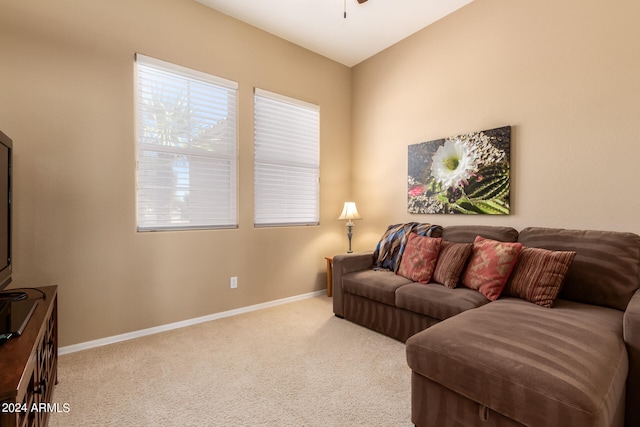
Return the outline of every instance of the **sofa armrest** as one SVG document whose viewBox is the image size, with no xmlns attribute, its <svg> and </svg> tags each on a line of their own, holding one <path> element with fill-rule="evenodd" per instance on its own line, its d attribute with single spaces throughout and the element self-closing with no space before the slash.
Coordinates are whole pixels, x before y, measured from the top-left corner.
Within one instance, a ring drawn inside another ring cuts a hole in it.
<svg viewBox="0 0 640 427">
<path fill-rule="evenodd" d="M 367 253 L 347 254 L 343 254 L 334 256 L 333 261 L 332 283 L 333 301 L 333 306 L 334 314 L 340 317 L 344 316 L 343 301 L 343 297 L 342 280 L 343 276 L 349 273 L 365 270 L 373 267 L 373 252 L 365 252 Z"/>
<path fill-rule="evenodd" d="M 634 294 L 625 311 L 623 325 L 623 337 L 628 351 L 629 369 L 627 380 L 626 403 L 626 420 L 625 425 L 640 425 L 640 408 L 637 403 L 640 402 L 640 289 Z"/>
</svg>

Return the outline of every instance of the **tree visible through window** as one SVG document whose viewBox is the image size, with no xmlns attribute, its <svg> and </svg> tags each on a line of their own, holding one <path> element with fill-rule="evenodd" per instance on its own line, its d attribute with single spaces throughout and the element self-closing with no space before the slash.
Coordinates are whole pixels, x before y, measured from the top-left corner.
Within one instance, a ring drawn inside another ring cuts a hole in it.
<svg viewBox="0 0 640 427">
<path fill-rule="evenodd" d="M 237 227 L 237 188 L 236 181 L 237 145 L 236 102 L 237 83 L 141 55 L 136 55 L 137 85 L 137 228 L 142 231 L 193 228 Z"/>
</svg>

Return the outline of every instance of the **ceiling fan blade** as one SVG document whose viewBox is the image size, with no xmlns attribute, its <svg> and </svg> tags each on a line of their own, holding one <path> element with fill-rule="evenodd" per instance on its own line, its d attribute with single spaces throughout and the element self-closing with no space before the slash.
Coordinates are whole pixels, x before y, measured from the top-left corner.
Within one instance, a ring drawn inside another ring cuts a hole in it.
<svg viewBox="0 0 640 427">
<path fill-rule="evenodd" d="M 345 20 L 347 16 L 347 10 L 346 12 L 347 4 L 347 0 L 344 0 L 344 16 Z M 357 0 L 359 4 L 362 4 L 369 0 Z"/>
</svg>

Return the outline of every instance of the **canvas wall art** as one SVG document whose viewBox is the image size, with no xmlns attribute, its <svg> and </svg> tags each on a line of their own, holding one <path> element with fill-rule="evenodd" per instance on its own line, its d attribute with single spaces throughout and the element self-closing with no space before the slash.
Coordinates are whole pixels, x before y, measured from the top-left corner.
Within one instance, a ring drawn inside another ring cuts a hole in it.
<svg viewBox="0 0 640 427">
<path fill-rule="evenodd" d="M 409 145 L 408 150 L 408 212 L 418 214 L 510 214 L 510 150 L 511 126 L 497 128 Z"/>
</svg>

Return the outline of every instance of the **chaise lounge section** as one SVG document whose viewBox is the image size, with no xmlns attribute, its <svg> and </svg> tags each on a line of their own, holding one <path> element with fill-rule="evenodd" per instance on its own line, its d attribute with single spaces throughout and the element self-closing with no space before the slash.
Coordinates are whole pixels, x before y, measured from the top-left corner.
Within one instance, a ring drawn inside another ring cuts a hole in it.
<svg viewBox="0 0 640 427">
<path fill-rule="evenodd" d="M 631 233 L 540 228 L 526 228 L 520 232 L 510 227 L 473 226 L 453 226 L 432 230 L 430 238 L 442 237 L 443 242 L 472 245 L 478 237 L 561 253 L 576 252 L 564 275 L 561 291 L 550 308 L 509 293 L 509 283 L 500 297 L 492 301 L 482 293 L 464 286 L 448 287 L 434 281 L 424 284 L 403 277 L 392 270 L 379 269 L 375 253 L 335 256 L 334 261 L 334 313 L 339 316 L 407 343 L 407 360 L 412 372 L 412 422 L 418 426 L 521 426 L 640 426 L 640 376 L 640 236 Z"/>
</svg>

